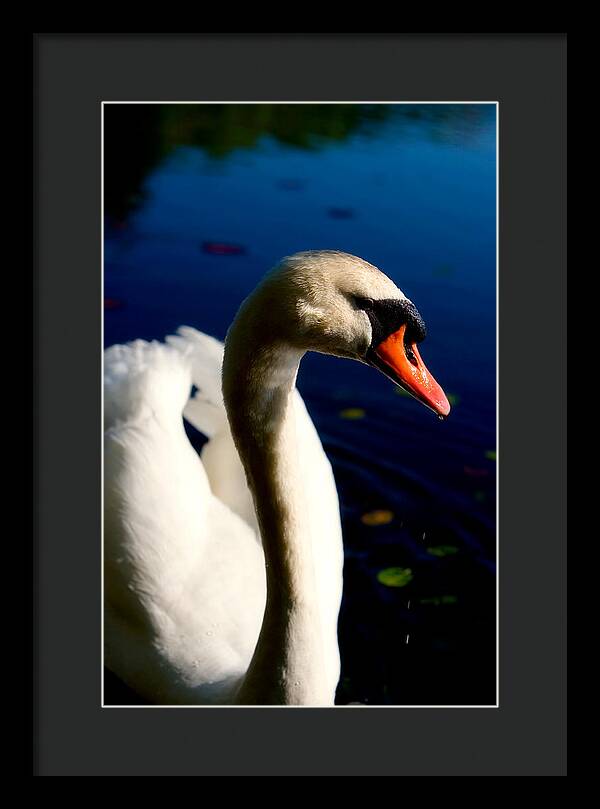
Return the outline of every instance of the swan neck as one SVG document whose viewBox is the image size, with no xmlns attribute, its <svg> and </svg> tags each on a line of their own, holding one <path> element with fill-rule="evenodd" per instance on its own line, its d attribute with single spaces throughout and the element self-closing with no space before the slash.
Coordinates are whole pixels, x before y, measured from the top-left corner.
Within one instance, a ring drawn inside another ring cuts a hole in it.
<svg viewBox="0 0 600 809">
<path fill-rule="evenodd" d="M 265 557 L 267 592 L 266 608 L 257 647 L 238 696 L 239 702 L 299 704 L 319 704 L 325 699 L 322 694 L 324 683 L 324 651 L 318 604 L 312 540 L 307 514 L 308 507 L 299 468 L 295 410 L 295 382 L 302 353 L 280 343 L 262 343 L 259 347 L 234 331 L 227 338 L 223 370 L 223 393 L 232 432 L 254 501 Z"/>
</svg>

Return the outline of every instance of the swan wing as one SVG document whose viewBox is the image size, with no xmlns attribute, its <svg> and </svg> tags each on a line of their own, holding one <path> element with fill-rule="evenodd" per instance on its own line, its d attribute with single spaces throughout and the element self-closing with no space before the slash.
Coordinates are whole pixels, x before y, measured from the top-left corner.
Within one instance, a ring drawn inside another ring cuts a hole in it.
<svg viewBox="0 0 600 809">
<path fill-rule="evenodd" d="M 104 553 L 105 663 L 130 686 L 151 701 L 210 703 L 226 697 L 247 668 L 256 642 L 264 609 L 265 588 L 264 559 L 252 529 L 212 494 L 205 468 L 186 437 L 181 416 L 191 388 L 191 361 L 188 353 L 163 344 L 138 341 L 124 346 L 113 346 L 105 351 Z"/>
<path fill-rule="evenodd" d="M 202 462 L 213 494 L 251 527 L 258 539 L 259 533 L 252 497 L 247 485 L 245 473 L 231 434 L 221 391 L 221 375 L 224 347 L 222 342 L 191 327 L 183 326 L 178 329 L 177 334 L 167 337 L 167 343 L 189 358 L 193 382 L 197 389 L 184 408 L 184 418 L 210 439 L 201 450 Z"/>
</svg>

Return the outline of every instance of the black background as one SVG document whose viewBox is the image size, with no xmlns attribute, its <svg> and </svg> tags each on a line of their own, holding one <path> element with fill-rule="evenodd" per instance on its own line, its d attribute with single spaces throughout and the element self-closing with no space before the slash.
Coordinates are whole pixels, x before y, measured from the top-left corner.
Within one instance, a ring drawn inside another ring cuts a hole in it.
<svg viewBox="0 0 600 809">
<path fill-rule="evenodd" d="M 563 35 L 379 35 L 36 34 L 33 41 L 35 195 L 34 237 L 35 465 L 35 693 L 34 697 L 35 773 L 39 775 L 563 775 L 564 559 L 564 401 L 565 241 L 566 41 Z M 100 102 L 104 100 L 233 100 L 500 101 L 500 440 L 500 708 L 481 709 L 250 709 L 101 708 L 100 580 L 101 336 Z"/>
</svg>

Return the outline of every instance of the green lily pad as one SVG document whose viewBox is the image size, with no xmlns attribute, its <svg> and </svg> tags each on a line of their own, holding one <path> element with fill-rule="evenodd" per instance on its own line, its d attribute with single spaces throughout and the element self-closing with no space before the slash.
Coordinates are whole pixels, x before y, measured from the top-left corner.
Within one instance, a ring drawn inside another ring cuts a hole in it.
<svg viewBox="0 0 600 809">
<path fill-rule="evenodd" d="M 449 545 L 440 545 L 436 546 L 431 546 L 426 549 L 428 553 L 434 556 L 439 557 L 443 557 L 453 555 L 457 553 L 459 549 L 455 546 Z"/>
<path fill-rule="evenodd" d="M 460 397 L 459 395 L 450 393 L 451 394 L 447 394 L 447 398 L 450 405 L 454 407 L 460 403 Z"/>
<path fill-rule="evenodd" d="M 445 595 L 441 596 L 432 596 L 419 599 L 421 604 L 438 606 L 444 604 L 454 604 L 458 602 L 457 596 L 453 595 Z"/>
<path fill-rule="evenodd" d="M 405 587 L 413 578 L 413 574 L 411 568 L 391 567 L 382 570 L 378 572 L 377 577 L 378 581 L 382 584 L 389 587 Z"/>
<path fill-rule="evenodd" d="M 497 454 L 495 450 L 489 450 L 485 452 L 485 457 L 489 460 L 496 461 L 497 457 Z"/>
<path fill-rule="evenodd" d="M 360 408 L 348 408 L 340 411 L 339 416 L 344 419 L 351 420 L 356 420 L 364 418 L 366 414 L 364 409 Z"/>
</svg>

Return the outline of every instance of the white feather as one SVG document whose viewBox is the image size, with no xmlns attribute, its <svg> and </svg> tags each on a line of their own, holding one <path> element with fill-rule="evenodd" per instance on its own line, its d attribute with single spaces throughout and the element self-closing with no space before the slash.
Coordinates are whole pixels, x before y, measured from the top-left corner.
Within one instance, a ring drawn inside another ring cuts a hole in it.
<svg viewBox="0 0 600 809">
<path fill-rule="evenodd" d="M 110 347 L 105 353 L 105 664 L 147 700 L 166 704 L 229 702 L 252 657 L 263 617 L 266 591 L 264 560 L 251 497 L 227 421 L 220 388 L 223 347 L 217 340 L 190 328 L 182 328 L 164 344 L 140 342 Z M 311 514 L 316 537 L 326 531 L 333 541 L 317 545 L 320 601 L 328 636 L 330 678 L 334 690 L 339 675 L 336 624 L 341 588 L 341 536 L 337 495 L 330 465 L 300 395 L 295 392 L 295 410 L 301 450 L 301 465 L 311 501 L 316 504 Z M 210 438 L 198 458 L 184 433 L 182 415 Z M 194 397 L 186 399 L 193 384 L 199 388 Z"/>
</svg>

